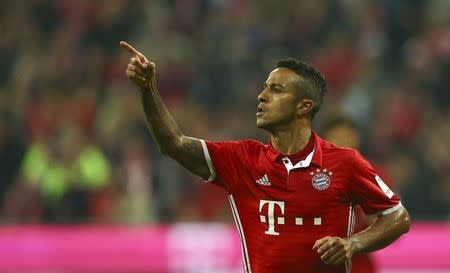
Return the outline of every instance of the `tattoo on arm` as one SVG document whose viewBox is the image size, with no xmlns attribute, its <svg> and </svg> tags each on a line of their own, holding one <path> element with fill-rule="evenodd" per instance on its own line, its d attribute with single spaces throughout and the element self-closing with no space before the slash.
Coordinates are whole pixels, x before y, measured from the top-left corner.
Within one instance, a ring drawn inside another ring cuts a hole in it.
<svg viewBox="0 0 450 273">
<path fill-rule="evenodd" d="M 149 88 L 142 91 L 142 103 L 149 129 L 161 153 L 165 154 L 178 162 L 189 171 L 206 179 L 210 176 L 210 172 L 205 159 L 203 149 L 200 140 L 195 138 L 184 136 L 179 127 L 167 109 L 163 101 L 158 92 L 155 84 L 150 84 Z"/>
<path fill-rule="evenodd" d="M 206 162 L 202 145 L 200 140 L 196 138 L 184 136 L 182 138 L 182 149 L 183 151 L 173 158 L 187 169 L 193 173 L 201 177 L 206 180 L 210 177 L 210 171 Z"/>
</svg>

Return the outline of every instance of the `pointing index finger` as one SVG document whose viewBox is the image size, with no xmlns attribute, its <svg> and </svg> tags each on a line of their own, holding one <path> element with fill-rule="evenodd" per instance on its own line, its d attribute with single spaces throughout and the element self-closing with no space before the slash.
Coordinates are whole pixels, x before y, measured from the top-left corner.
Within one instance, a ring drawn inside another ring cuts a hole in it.
<svg viewBox="0 0 450 273">
<path fill-rule="evenodd" d="M 145 61 L 144 55 L 137 50 L 132 46 L 126 42 L 125 41 L 121 41 L 120 44 L 121 47 L 125 49 L 131 54 L 136 56 L 139 57 L 140 61 L 143 62 Z"/>
</svg>

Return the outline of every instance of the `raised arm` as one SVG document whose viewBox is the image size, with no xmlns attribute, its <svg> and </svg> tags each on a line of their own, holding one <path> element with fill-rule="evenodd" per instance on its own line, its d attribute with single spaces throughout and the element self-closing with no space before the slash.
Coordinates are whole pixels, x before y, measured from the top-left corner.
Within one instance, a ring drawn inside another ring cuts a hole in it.
<svg viewBox="0 0 450 273">
<path fill-rule="evenodd" d="M 132 56 L 126 70 L 126 75 L 141 91 L 142 99 L 142 103 L 148 126 L 153 137 L 157 144 L 158 148 L 161 153 L 170 157 L 178 162 L 189 171 L 205 179 L 208 179 L 210 172 L 204 156 L 201 140 L 183 135 L 179 127 L 167 109 L 160 96 L 157 88 L 155 76 L 156 68 L 155 63 L 151 62 L 140 52 L 126 42 L 121 41 L 120 45 L 129 52 Z"/>
</svg>

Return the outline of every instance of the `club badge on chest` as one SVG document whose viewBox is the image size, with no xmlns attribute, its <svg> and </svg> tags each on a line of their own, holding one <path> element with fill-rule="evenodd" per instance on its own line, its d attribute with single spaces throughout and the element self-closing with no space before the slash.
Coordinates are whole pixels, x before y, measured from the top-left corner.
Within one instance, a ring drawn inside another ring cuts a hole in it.
<svg viewBox="0 0 450 273">
<path fill-rule="evenodd" d="M 316 169 L 316 171 L 309 174 L 312 176 L 312 185 L 316 190 L 323 191 L 330 187 L 331 181 L 331 177 L 333 173 L 330 171 L 326 169 Z"/>
</svg>

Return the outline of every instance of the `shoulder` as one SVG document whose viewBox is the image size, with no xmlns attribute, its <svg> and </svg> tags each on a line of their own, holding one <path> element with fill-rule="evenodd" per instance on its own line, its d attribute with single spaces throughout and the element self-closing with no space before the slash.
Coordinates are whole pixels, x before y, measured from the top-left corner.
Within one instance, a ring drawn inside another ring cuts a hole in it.
<svg viewBox="0 0 450 273">
<path fill-rule="evenodd" d="M 239 140 L 217 141 L 205 141 L 208 145 L 208 147 L 215 147 L 223 149 L 235 151 L 240 153 L 250 151 L 260 151 L 264 149 L 267 145 L 265 145 L 259 141 L 252 139 L 241 139 L 243 140 Z"/>
<path fill-rule="evenodd" d="M 259 141 L 254 139 L 243 139 L 238 141 L 245 147 L 250 148 L 261 149 L 268 145 L 266 145 Z"/>
<path fill-rule="evenodd" d="M 238 145 L 240 150 L 244 153 L 250 154 L 254 154 L 253 155 L 262 151 L 266 148 L 267 148 L 267 145 L 266 145 L 261 142 L 257 140 L 251 139 L 242 139 L 244 140 L 239 140 L 235 141 L 235 145 Z"/>
</svg>

